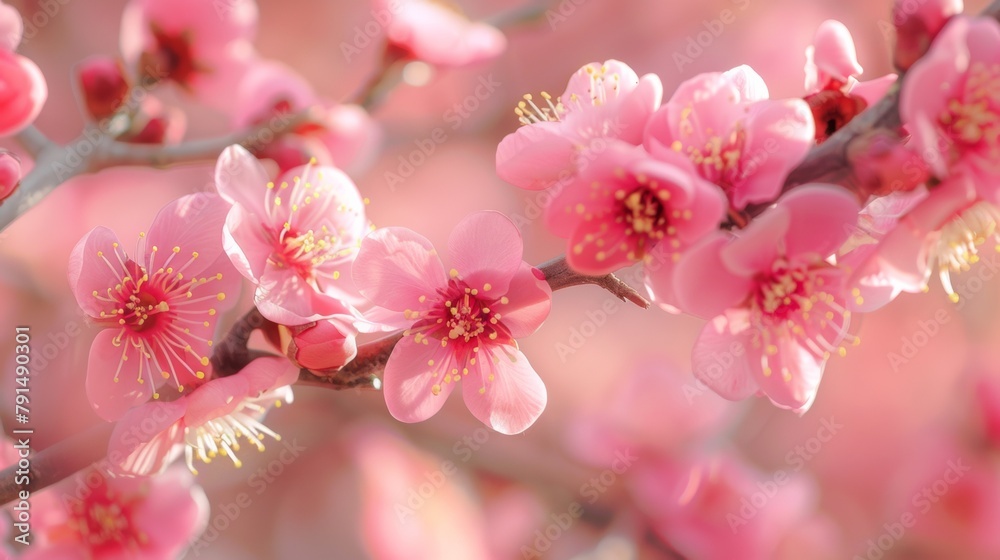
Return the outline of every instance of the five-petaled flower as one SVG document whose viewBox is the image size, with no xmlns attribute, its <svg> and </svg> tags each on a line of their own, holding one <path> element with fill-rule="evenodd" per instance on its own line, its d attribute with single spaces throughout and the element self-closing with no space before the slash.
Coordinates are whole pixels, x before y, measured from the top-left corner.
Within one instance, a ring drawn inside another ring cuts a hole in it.
<svg viewBox="0 0 1000 560">
<path fill-rule="evenodd" d="M 423 421 L 436 413 L 461 379 L 465 403 L 476 417 L 500 433 L 515 434 L 527 429 L 543 411 L 547 399 L 546 388 L 515 341 L 536 331 L 549 313 L 552 293 L 541 272 L 522 260 L 523 245 L 520 233 L 509 219 L 496 212 L 479 212 L 464 219 L 451 234 L 448 245 L 452 267 L 447 274 L 430 241 L 409 229 L 394 227 L 377 229 L 364 239 L 352 273 L 363 294 L 377 305 L 404 314 L 412 323 L 394 349 L 385 367 L 384 392 L 389 412 L 401 422 Z"/>
<path fill-rule="evenodd" d="M 311 165 L 294 168 L 275 181 L 270 181 L 262 165 L 242 147 L 235 145 L 226 149 L 219 158 L 216 169 L 216 186 L 223 197 L 233 204 L 225 223 L 224 246 L 237 270 L 256 285 L 254 300 L 262 315 L 275 323 L 286 325 L 300 325 L 332 316 L 350 316 L 355 313 L 352 305 L 363 302 L 351 283 L 349 270 L 361 239 L 370 229 L 364 210 L 364 203 L 354 183 L 339 168 Z"/>
<path fill-rule="evenodd" d="M 831 185 L 805 185 L 780 198 L 777 204 L 751 223 L 738 237 L 723 231 L 711 236 L 687 253 L 677 265 L 675 283 L 680 309 L 712 320 L 702 331 L 693 350 L 694 375 L 724 398 L 738 401 L 761 390 L 776 406 L 804 413 L 813 403 L 827 357 L 833 352 L 845 354 L 844 340 L 859 340 L 848 332 L 851 314 L 847 307 L 844 271 L 826 261 L 848 237 L 857 221 L 858 205 L 852 194 Z M 715 357 L 720 353 L 730 352 L 735 343 L 744 351 L 735 359 L 723 364 Z"/>
<path fill-rule="evenodd" d="M 200 384 L 205 379 L 215 327 L 220 312 L 229 306 L 226 296 L 238 288 L 239 277 L 235 275 L 223 251 L 221 230 L 228 206 L 216 194 L 186 195 L 169 204 L 158 213 L 147 233 L 141 233 L 134 259 L 127 254 L 112 231 L 103 227 L 94 228 L 75 247 L 70 257 L 69 280 L 78 304 L 99 325 L 105 327 L 92 342 L 85 389 L 93 407 L 102 418 L 115 421 L 129 408 L 159 395 L 157 388 L 166 381 L 182 392 L 185 387 Z"/>
</svg>

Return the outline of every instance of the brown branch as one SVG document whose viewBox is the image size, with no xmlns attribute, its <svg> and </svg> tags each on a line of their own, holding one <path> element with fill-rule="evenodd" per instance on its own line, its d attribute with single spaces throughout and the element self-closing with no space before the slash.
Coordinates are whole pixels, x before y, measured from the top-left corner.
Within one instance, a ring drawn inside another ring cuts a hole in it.
<svg viewBox="0 0 1000 560">
<path fill-rule="evenodd" d="M 115 141 L 93 125 L 89 125 L 77 139 L 63 146 L 42 139 L 41 134 L 28 128 L 18 137 L 28 150 L 37 149 L 35 166 L 21 181 L 15 192 L 0 205 L 0 232 L 50 194 L 57 187 L 75 176 L 114 167 L 132 165 L 163 166 L 214 160 L 228 145 L 241 144 L 250 149 L 260 148 L 302 125 L 317 118 L 310 109 L 299 113 L 279 115 L 266 122 L 236 133 L 216 138 L 190 141 L 170 146 L 149 146 Z"/>
<path fill-rule="evenodd" d="M 603 288 L 625 302 L 630 302 L 644 309 L 649 307 L 650 303 L 633 288 L 612 274 L 601 276 L 588 276 L 580 274 L 570 269 L 564 257 L 559 257 L 539 266 L 551 288 L 554 291 L 568 287 L 586 284 L 592 284 Z"/>
<path fill-rule="evenodd" d="M 7 503 L 17 499 L 21 490 L 36 492 L 66 478 L 98 461 L 107 454 L 108 442 L 114 427 L 113 423 L 101 423 L 86 431 L 77 434 L 29 456 L 30 466 L 29 482 L 25 487 L 15 484 L 19 467 L 15 464 L 0 472 L 0 503 Z"/>
<path fill-rule="evenodd" d="M 848 156 L 852 144 L 876 129 L 896 130 L 902 125 L 899 113 L 899 94 L 905 82 L 906 73 L 901 71 L 896 82 L 881 100 L 863 112 L 821 144 L 811 149 L 801 163 L 790 172 L 781 190 L 781 195 L 799 185 L 811 182 L 825 182 L 838 184 L 854 190 L 853 172 Z M 995 0 L 979 14 L 1000 20 L 1000 0 Z M 772 203 L 749 205 L 745 211 L 751 216 L 757 216 L 769 207 Z"/>
<path fill-rule="evenodd" d="M 377 375 L 382 372 L 397 342 L 403 338 L 403 332 L 401 331 L 388 337 L 360 346 L 356 358 L 332 374 L 319 374 L 306 369 L 302 369 L 297 384 L 302 385 L 332 388 L 337 390 L 351 388 L 380 389 L 381 383 Z"/>
</svg>

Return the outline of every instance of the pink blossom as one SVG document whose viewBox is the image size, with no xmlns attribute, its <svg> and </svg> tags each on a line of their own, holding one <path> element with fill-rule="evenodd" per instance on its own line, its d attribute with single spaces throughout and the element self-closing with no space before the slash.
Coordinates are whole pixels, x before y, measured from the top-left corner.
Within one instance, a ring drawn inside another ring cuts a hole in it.
<svg viewBox="0 0 1000 560">
<path fill-rule="evenodd" d="M 290 170 L 274 182 L 270 181 L 262 165 L 241 146 L 230 146 L 220 155 L 216 168 L 216 186 L 224 198 L 232 204 L 224 229 L 224 246 L 237 270 L 256 285 L 254 301 L 261 313 L 271 321 L 285 325 L 300 325 L 335 315 L 350 315 L 354 312 L 350 305 L 361 301 L 349 277 L 350 268 L 360 240 L 369 230 L 362 199 L 353 182 L 339 169 L 327 166 L 308 165 Z"/>
<path fill-rule="evenodd" d="M 996 225 L 1000 222 L 1000 209 L 992 202 L 984 199 L 978 195 L 975 181 L 968 175 L 952 177 L 932 189 L 915 204 L 884 237 L 866 260 L 857 265 L 857 270 L 852 276 L 852 283 L 859 287 L 871 283 L 873 278 L 886 278 L 898 291 L 921 292 L 926 290 L 930 276 L 936 269 L 942 285 L 951 300 L 957 302 L 959 298 L 951 282 L 951 274 L 967 270 L 980 260 L 979 248 L 989 240 L 1000 243 Z"/>
<path fill-rule="evenodd" d="M 720 231 L 687 253 L 676 266 L 675 285 L 680 309 L 696 315 L 714 318 L 704 327 L 694 347 L 692 361 L 696 377 L 726 399 L 740 400 L 760 391 L 777 406 L 804 413 L 813 403 L 827 357 L 832 352 L 847 353 L 840 341 L 854 337 L 847 332 L 850 320 L 843 284 L 843 271 L 825 260 L 848 238 L 857 220 L 858 205 L 852 194 L 834 186 L 810 185 L 796 188 L 735 236 Z M 746 352 L 727 363 L 714 359 L 716 353 L 730 352 L 735 344 Z"/>
<path fill-rule="evenodd" d="M 252 41 L 256 33 L 258 14 L 256 3 L 252 0 L 227 0 L 223 2 L 209 2 L 202 0 L 130 0 L 123 12 L 120 38 L 122 55 L 128 68 L 146 85 L 164 80 L 170 80 L 189 92 L 197 94 L 203 100 L 222 107 L 230 107 L 233 88 L 254 57 Z"/>
<path fill-rule="evenodd" d="M 796 530 L 796 526 L 812 509 L 816 491 L 808 479 L 801 476 L 788 477 L 786 472 L 781 485 L 749 465 L 731 451 L 707 456 L 686 457 L 678 460 L 649 458 L 645 461 L 637 461 L 628 482 L 636 503 L 649 519 L 656 534 L 686 558 L 705 560 L 771 560 L 784 535 Z M 751 509 L 750 497 L 773 484 L 775 491 L 764 507 Z"/>
<path fill-rule="evenodd" d="M 857 229 L 838 251 L 837 261 L 850 275 L 848 282 L 851 289 L 850 308 L 856 311 L 869 312 L 880 308 L 890 302 L 913 282 L 905 276 L 901 277 L 896 275 L 893 268 L 883 264 L 879 257 L 880 245 L 888 234 L 896 229 L 902 219 L 928 195 L 926 189 L 921 186 L 910 191 L 899 191 L 874 199 L 864 207 L 859 215 Z"/>
<path fill-rule="evenodd" d="M 657 158 L 670 151 L 675 151 L 689 158 L 701 176 L 724 190 L 734 208 L 741 209 L 751 203 L 772 201 L 778 194 L 788 172 L 796 166 L 813 144 L 814 130 L 813 119 L 808 106 L 801 99 L 769 100 L 766 86 L 760 76 L 746 65 L 725 72 L 701 74 L 682 83 L 670 99 L 651 118 L 646 129 L 644 145 Z"/>
<path fill-rule="evenodd" d="M 238 289 L 239 282 L 222 251 L 221 232 L 227 206 L 217 195 L 197 194 L 183 197 L 169 204 L 158 213 L 147 233 L 140 234 L 134 259 L 127 254 L 112 231 L 103 227 L 96 227 L 76 245 L 70 257 L 69 280 L 78 304 L 102 329 L 93 341 L 87 371 L 87 394 L 96 412 L 105 420 L 117 420 L 128 408 L 160 396 L 156 389 L 166 381 L 181 391 L 187 386 L 200 384 L 206 375 L 212 341 L 220 312 L 229 308 L 225 297 Z"/>
<path fill-rule="evenodd" d="M 837 20 L 826 20 L 818 27 L 812 45 L 806 48 L 805 85 L 807 95 L 805 99 L 814 114 L 816 141 L 821 143 L 868 107 L 881 99 L 896 80 L 896 75 L 891 74 L 866 82 L 858 82 L 857 77 L 864 71 L 857 60 L 854 41 L 847 27 Z"/>
<path fill-rule="evenodd" d="M 464 379 L 463 397 L 472 414 L 485 424 L 504 434 L 524 432 L 537 418 L 545 407 L 547 397 L 544 385 L 515 341 L 536 331 L 549 313 L 551 292 L 540 271 L 522 260 L 523 247 L 520 233 L 508 218 L 496 212 L 479 212 L 468 217 L 456 226 L 449 239 L 448 248 L 453 267 L 447 274 L 431 243 L 411 230 L 395 227 L 378 229 L 364 239 L 352 273 L 363 294 L 379 306 L 404 314 L 412 323 L 394 349 L 385 367 L 384 392 L 389 412 L 401 422 L 419 422 L 437 413 L 459 381 Z"/>
<path fill-rule="evenodd" d="M 48 92 L 45 78 L 35 63 L 28 59 L 13 52 L 21 42 L 23 31 L 23 22 L 19 13 L 11 6 L 0 3 L 0 83 L 3 87 L 0 91 L 0 136 L 8 136 L 18 132 L 33 122 L 40 112 L 47 98 Z"/>
<path fill-rule="evenodd" d="M 625 364 L 624 375 L 608 388 L 607 395 L 592 407 L 581 411 L 570 421 L 566 447 L 582 460 L 594 465 L 606 465 L 618 450 L 627 448 L 643 456 L 675 453 L 679 450 L 693 447 L 725 429 L 733 420 L 738 408 L 702 387 L 692 383 L 688 373 L 665 359 L 651 356 L 643 360 L 635 367 Z"/>
<path fill-rule="evenodd" d="M 459 67 L 494 58 L 506 49 L 507 43 L 504 34 L 491 25 L 481 22 L 472 22 L 449 4 L 430 0 L 372 0 L 375 10 L 383 14 L 391 14 L 386 29 L 388 42 L 405 57 L 444 67 Z"/>
<path fill-rule="evenodd" d="M 571 77 L 563 94 L 555 99 L 543 91 L 539 103 L 528 93 L 515 110 L 523 127 L 502 139 L 496 151 L 496 170 L 501 179 L 524 189 L 539 190 L 563 183 L 574 176 L 577 170 L 603 151 L 605 139 L 618 139 L 633 145 L 641 144 L 643 131 L 649 117 L 659 106 L 662 95 L 662 86 L 658 77 L 651 74 L 639 78 L 631 68 L 616 59 L 601 63 L 588 63 Z"/>
<path fill-rule="evenodd" d="M 924 0 L 917 2 L 906 0 L 895 0 L 892 9 L 892 18 L 896 31 L 893 62 L 897 68 L 906 71 L 929 49 L 932 42 L 951 16 L 962 13 L 964 8 L 964 0 Z"/>
<path fill-rule="evenodd" d="M 941 178 L 966 169 L 982 178 L 977 182 L 985 197 L 997 202 L 997 178 L 1000 173 L 1000 104 L 995 95 L 1000 79 L 1000 23 L 990 17 L 976 18 L 956 16 L 943 29 L 926 56 L 914 64 L 908 73 L 900 95 L 900 113 L 904 124 L 911 133 L 914 147 L 928 162 L 936 175 Z"/>
<path fill-rule="evenodd" d="M 104 560 L 135 558 L 166 560 L 176 558 L 208 523 L 209 505 L 206 496 L 190 474 L 180 469 L 173 469 L 155 478 L 110 477 L 95 469 L 88 469 L 41 493 L 32 493 L 32 532 L 35 539 L 20 558 L 27 560 Z"/>
<path fill-rule="evenodd" d="M 116 472 L 131 475 L 149 475 L 161 472 L 177 455 L 182 446 L 189 470 L 196 474 L 194 459 L 207 463 L 219 455 L 228 457 L 238 468 L 242 463 L 237 456 L 241 437 L 260 451 L 265 450 L 262 441 L 266 435 L 280 441 L 279 436 L 260 422 L 270 407 L 292 402 L 291 384 L 297 379 L 299 368 L 284 358 L 265 357 L 256 359 L 236 374 L 210 380 L 175 401 L 149 403 L 132 409 L 121 418 L 112 434 L 108 450 L 110 464 Z"/>
<path fill-rule="evenodd" d="M 363 170 L 374 161 L 382 136 L 380 127 L 363 108 L 357 105 L 332 103 L 317 96 L 308 82 L 288 67 L 276 61 L 262 61 L 249 70 L 240 83 L 235 103 L 234 126 L 241 129 L 256 124 L 268 124 L 277 129 L 288 125 L 285 121 L 290 113 L 312 109 L 310 122 L 302 125 L 261 148 L 256 155 L 274 160 L 283 172 L 307 163 L 314 157 L 320 164 L 336 166 L 351 174 Z"/>
<path fill-rule="evenodd" d="M 547 208 L 546 221 L 552 231 L 569 239 L 566 260 L 575 271 L 591 275 L 602 275 L 637 262 L 652 262 L 654 249 L 661 245 L 663 258 L 674 261 L 684 249 L 718 227 L 724 217 L 726 201 L 720 189 L 699 177 L 688 159 L 672 151 L 663 152 L 660 159 L 654 159 L 641 147 L 609 139 L 607 148 L 577 178 L 558 193 Z"/>
</svg>

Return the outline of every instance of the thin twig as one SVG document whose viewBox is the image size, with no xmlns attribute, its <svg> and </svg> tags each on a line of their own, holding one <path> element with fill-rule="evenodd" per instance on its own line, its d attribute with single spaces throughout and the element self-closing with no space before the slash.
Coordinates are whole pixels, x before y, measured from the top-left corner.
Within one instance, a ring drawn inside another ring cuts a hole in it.
<svg viewBox="0 0 1000 560">
<path fill-rule="evenodd" d="M 610 292 L 624 302 L 630 302 L 644 309 L 649 307 L 650 303 L 633 288 L 612 274 L 601 276 L 588 276 L 580 274 L 570 269 L 564 257 L 559 257 L 539 266 L 551 288 L 554 291 L 568 287 L 586 284 L 591 284 L 599 286 Z"/>
<path fill-rule="evenodd" d="M 32 125 L 27 127 L 15 135 L 15 139 L 28 153 L 33 158 L 37 158 L 40 153 L 55 146 L 53 142 L 35 126 Z"/>
</svg>

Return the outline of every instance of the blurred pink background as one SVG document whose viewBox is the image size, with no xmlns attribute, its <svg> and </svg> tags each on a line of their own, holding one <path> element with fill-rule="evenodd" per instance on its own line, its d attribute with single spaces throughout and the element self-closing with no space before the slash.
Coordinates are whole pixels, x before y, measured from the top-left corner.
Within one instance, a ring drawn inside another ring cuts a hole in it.
<svg viewBox="0 0 1000 560">
<path fill-rule="evenodd" d="M 549 388 L 548 408 L 533 428 L 515 437 L 488 432 L 455 397 L 430 421 L 410 426 L 392 420 L 379 393 L 296 388 L 294 404 L 271 412 L 267 423 L 284 437 L 262 453 L 243 451 L 241 470 L 220 459 L 198 475 L 213 507 L 210 527 L 188 558 L 674 558 L 665 542 L 687 516 L 717 516 L 721 538 L 744 539 L 743 529 L 731 532 L 726 517 L 774 480 L 777 491 L 749 521 L 788 528 L 776 536 L 772 558 L 999 559 L 1000 500 L 996 449 L 987 444 L 975 390 L 982 378 L 1000 384 L 1000 281 L 996 277 L 1000 256 L 992 254 L 955 282 L 964 302 L 952 305 L 936 285 L 925 295 L 903 295 L 887 307 L 860 320 L 861 345 L 830 361 L 815 406 L 801 418 L 760 401 L 729 404 L 697 386 L 688 368 L 700 320 L 622 305 L 597 288 L 580 287 L 558 292 L 548 322 L 521 346 Z M 523 93 L 561 92 L 570 74 L 587 62 L 616 58 L 662 79 L 666 97 L 684 78 L 748 63 L 767 80 L 772 97 L 802 96 L 804 50 L 821 20 L 838 18 L 852 30 L 867 79 L 888 73 L 887 1 L 716 0 L 698 3 L 638 1 L 565 0 L 550 7 L 560 16 L 506 28 L 510 46 L 500 59 L 461 69 L 436 71 L 425 86 L 400 85 L 374 114 L 386 131 L 384 149 L 374 166 L 356 179 L 375 225 L 406 225 L 441 245 L 460 218 L 477 209 L 499 209 L 522 225 L 528 262 L 541 263 L 560 254 L 564 242 L 548 234 L 537 219 L 538 193 L 521 191 L 495 178 L 493 158 L 497 142 L 518 125 L 512 110 Z M 97 224 L 110 227 L 126 242 L 147 227 L 158 208 L 181 194 L 211 188 L 211 164 L 165 170 L 116 169 L 72 180 L 0 236 L 0 317 L 7 326 L 30 325 L 37 345 L 53 344 L 47 365 L 36 364 L 32 390 L 37 449 L 98 423 L 84 396 L 84 366 L 94 329 L 87 327 L 66 284 L 67 257 L 76 241 Z M 364 82 L 381 53 L 375 40 L 348 63 L 340 46 L 373 18 L 367 2 L 260 1 L 259 52 L 293 66 L 327 97 L 344 100 Z M 36 125 L 57 142 L 70 141 L 84 124 L 71 88 L 72 65 L 91 54 L 117 54 L 121 0 L 71 0 L 20 48 L 43 69 L 51 95 Z M 661 487 L 690 479 L 686 461 L 733 456 L 753 482 L 713 505 Z M 227 117 L 172 96 L 188 110 L 189 139 L 226 134 Z M 390 187 L 386 178 L 438 126 L 447 136 L 403 182 Z M 971 467 L 924 511 L 912 498 L 944 476 L 952 460 Z M 639 457 L 590 502 L 590 479 L 615 466 L 615 452 L 627 447 Z M 688 49 L 725 9 L 734 19 L 694 57 Z M 506 2 L 461 2 L 471 17 L 485 17 L 512 8 Z M 688 513 L 663 513 L 646 503 L 659 496 L 688 502 Z M 12 368 L 3 368 L 2 402 L 13 403 Z M 897 538 L 890 530 L 906 510 L 917 520 Z M 481 77 L 500 83 L 484 100 L 473 96 Z M 456 121 L 453 105 L 471 98 L 476 108 Z M 560 527 L 575 502 L 585 514 Z M 29 21 L 36 3 L 14 2 Z M 232 508 L 241 492 L 252 499 L 250 506 Z M 12 364 L 13 332 L 1 359 Z M 413 508 L 411 491 L 431 488 Z M 778 470 L 792 475 L 795 483 L 776 483 Z M 9 427 L 13 410 L 5 403 L 1 420 Z M 678 69 L 677 52 L 693 60 Z M 969 2 L 967 10 L 975 13 L 985 2 Z M 238 314 L 251 304 L 246 289 Z M 623 275 L 637 286 L 635 270 Z"/>
</svg>

